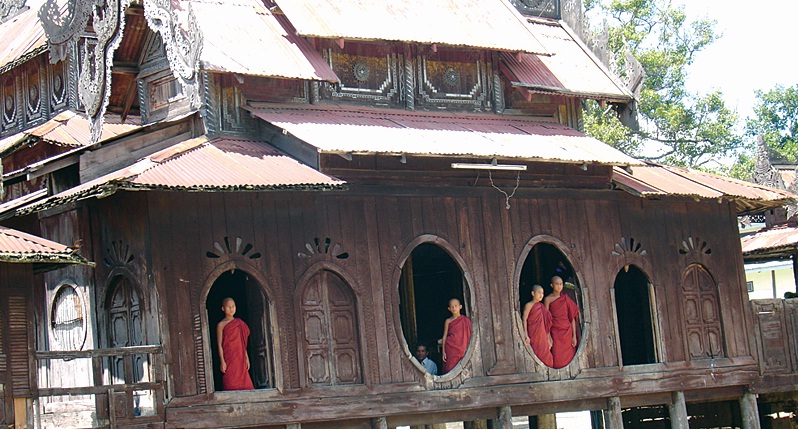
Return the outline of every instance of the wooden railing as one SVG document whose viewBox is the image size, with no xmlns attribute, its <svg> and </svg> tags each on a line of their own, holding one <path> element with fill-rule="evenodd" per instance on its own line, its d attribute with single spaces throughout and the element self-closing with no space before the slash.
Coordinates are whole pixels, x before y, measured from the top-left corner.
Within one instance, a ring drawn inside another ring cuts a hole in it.
<svg viewBox="0 0 798 430">
<path fill-rule="evenodd" d="M 765 299 L 751 301 L 757 345 L 758 360 L 760 364 L 760 371 L 761 375 L 789 374 L 798 373 L 798 326 L 798 299 Z"/>
<path fill-rule="evenodd" d="M 64 387 L 41 387 L 37 380 L 34 400 L 52 396 L 66 396 L 95 395 L 97 421 L 106 421 L 112 428 L 153 422 L 164 422 L 165 382 L 163 360 L 163 347 L 159 345 L 149 345 L 100 349 L 81 351 L 37 351 L 35 357 L 38 371 L 47 361 L 56 360 L 67 361 L 77 359 L 91 359 L 91 364 L 93 385 Z M 138 394 L 146 391 L 152 393 L 152 413 L 142 416 L 134 400 Z M 136 362 L 143 364 L 140 369 L 135 369 Z M 36 371 L 37 379 L 40 372 Z"/>
</svg>

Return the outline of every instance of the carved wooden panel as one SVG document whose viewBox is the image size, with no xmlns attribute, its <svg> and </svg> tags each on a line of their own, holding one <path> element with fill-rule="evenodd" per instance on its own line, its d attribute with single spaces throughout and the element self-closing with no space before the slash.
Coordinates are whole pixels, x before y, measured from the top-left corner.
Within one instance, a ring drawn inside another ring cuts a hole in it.
<svg viewBox="0 0 798 430">
<path fill-rule="evenodd" d="M 46 88 L 43 88 L 42 81 L 42 74 L 37 65 L 37 61 L 33 61 L 26 67 L 25 74 L 25 84 L 24 93 L 26 117 L 27 122 L 33 122 L 42 119 L 45 113 L 45 108 L 47 100 L 46 95 Z"/>
<path fill-rule="evenodd" d="M 51 111 L 56 112 L 67 108 L 68 104 L 67 88 L 69 81 L 68 70 L 66 61 L 61 61 L 50 65 L 50 72 L 51 104 Z"/>
<path fill-rule="evenodd" d="M 141 302 L 138 293 L 129 280 L 122 276 L 118 276 L 111 292 L 111 298 L 109 302 L 109 343 L 112 348 L 143 345 L 144 343 Z M 115 383 L 125 383 L 125 364 L 122 357 L 111 357 L 111 375 Z M 134 381 L 126 381 L 129 383 L 143 381 L 144 355 L 131 356 L 133 363 L 133 375 Z"/>
<path fill-rule="evenodd" d="M 417 63 L 418 100 L 417 104 L 422 105 L 442 107 L 448 106 L 475 111 L 485 111 L 491 109 L 490 87 L 492 86 L 492 74 L 488 72 L 490 68 L 483 60 L 463 58 L 455 54 L 445 55 L 441 53 L 433 57 L 419 56 Z"/>
<path fill-rule="evenodd" d="M 349 286 L 337 275 L 328 271 L 321 271 L 308 282 L 302 297 L 302 317 L 304 337 L 304 355 L 306 362 L 306 376 L 308 385 L 330 385 L 357 384 L 362 382 L 362 378 L 358 330 L 354 297 Z"/>
<path fill-rule="evenodd" d="M 751 302 L 755 319 L 755 324 L 761 344 L 762 352 L 760 359 L 762 368 L 767 372 L 790 371 L 790 356 L 787 345 L 786 339 L 788 339 L 785 314 L 784 301 L 776 299 L 777 300 L 756 300 Z"/>
<path fill-rule="evenodd" d="M 690 357 L 695 358 L 704 358 L 725 356 L 725 352 L 719 310 L 718 289 L 710 274 L 700 266 L 693 266 L 688 269 L 682 286 L 685 333 Z"/>
<path fill-rule="evenodd" d="M 13 74 L 9 72 L 5 74 L 4 80 L 2 84 L 2 96 L 3 114 L 2 127 L 3 131 L 9 130 L 17 127 L 18 125 L 17 103 L 16 90 L 16 83 Z"/>
<path fill-rule="evenodd" d="M 332 99 L 341 100 L 359 100 L 375 102 L 384 105 L 397 102 L 400 96 L 400 81 L 399 72 L 402 61 L 401 55 L 386 53 L 382 55 L 358 55 L 341 52 L 332 48 L 323 52 L 326 58 L 341 81 L 339 85 L 327 84 L 326 87 Z"/>
</svg>

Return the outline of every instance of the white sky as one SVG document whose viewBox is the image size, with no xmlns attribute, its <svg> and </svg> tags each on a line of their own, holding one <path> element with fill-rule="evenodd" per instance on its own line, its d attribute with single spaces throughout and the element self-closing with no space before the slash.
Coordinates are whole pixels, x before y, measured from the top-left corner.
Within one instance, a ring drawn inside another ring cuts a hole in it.
<svg viewBox="0 0 798 430">
<path fill-rule="evenodd" d="M 736 107 L 742 124 L 747 116 L 753 115 L 752 109 L 755 99 L 754 90 L 761 89 L 766 91 L 778 84 L 788 87 L 798 84 L 798 0 L 776 0 L 755 2 L 738 0 L 675 0 L 684 4 L 688 17 L 696 18 L 706 16 L 718 21 L 716 28 L 724 36 L 697 55 L 689 72 L 688 89 L 703 93 L 715 88 L 722 89 L 728 106 Z"/>
</svg>

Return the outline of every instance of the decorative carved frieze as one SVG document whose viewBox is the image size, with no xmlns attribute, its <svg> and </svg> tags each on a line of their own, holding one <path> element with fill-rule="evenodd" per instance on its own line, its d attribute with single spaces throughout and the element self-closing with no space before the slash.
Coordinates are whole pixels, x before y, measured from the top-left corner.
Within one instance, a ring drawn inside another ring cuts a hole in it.
<svg viewBox="0 0 798 430">
<path fill-rule="evenodd" d="M 624 237 L 622 237 L 620 243 L 616 243 L 613 250 L 611 251 L 611 255 L 618 257 L 622 256 L 626 257 L 630 257 L 636 255 L 643 257 L 647 255 L 647 251 L 643 249 L 641 243 L 637 241 L 633 238 L 629 238 L 628 240 Z"/>
<path fill-rule="evenodd" d="M 511 0 L 512 4 L 523 14 L 527 15 L 550 18 L 559 18 L 559 0 Z"/>
<path fill-rule="evenodd" d="M 98 142 L 102 131 L 103 118 L 111 92 L 111 70 L 114 53 L 122 39 L 125 21 L 124 14 L 131 0 L 96 0 L 88 1 L 68 0 L 66 16 L 61 14 L 57 0 L 48 0 L 38 12 L 48 39 L 51 63 L 66 60 L 69 55 L 78 63 L 78 98 L 90 121 L 91 142 Z M 93 34 L 86 32 L 90 17 Z"/>
<path fill-rule="evenodd" d="M 251 260 L 259 259 L 263 255 L 259 252 L 252 252 L 254 247 L 250 242 L 245 244 L 241 237 L 236 237 L 233 242 L 230 237 L 225 236 L 221 242 L 214 242 L 212 251 L 206 252 L 206 257 L 213 259 L 227 258 L 225 259 L 245 258 Z"/>
<path fill-rule="evenodd" d="M 691 256 L 693 261 L 701 261 L 712 253 L 712 249 L 708 246 L 707 242 L 699 237 L 693 237 L 691 236 L 681 242 L 677 252 L 681 255 Z"/>
<path fill-rule="evenodd" d="M 417 105 L 435 105 L 440 108 L 449 105 L 467 106 L 476 111 L 488 110 L 490 106 L 489 87 L 493 78 L 488 72 L 489 68 L 481 59 L 471 63 L 430 59 L 425 56 L 419 56 L 417 60 L 417 77 L 419 97 L 417 101 Z"/>
<path fill-rule="evenodd" d="M 0 0 L 0 23 L 4 22 L 17 15 L 21 12 L 29 9 L 25 4 L 27 2 L 24 0 Z"/>
<path fill-rule="evenodd" d="M 401 55 L 387 53 L 383 56 L 368 56 L 352 55 L 335 50 L 331 48 L 324 51 L 324 55 L 331 67 L 341 79 L 340 84 L 325 83 L 326 89 L 332 99 L 342 100 L 362 100 L 376 102 L 383 105 L 397 101 L 400 89 L 399 70 L 401 62 Z"/>
<path fill-rule="evenodd" d="M 337 259 L 342 260 L 346 259 L 350 256 L 347 252 L 343 252 L 342 246 L 338 243 L 333 244 L 331 238 L 327 237 L 323 239 L 317 237 L 305 244 L 305 252 L 298 252 L 297 257 L 304 259 L 309 259 L 317 255 L 329 255 Z"/>
<path fill-rule="evenodd" d="M 182 29 L 178 18 L 171 6 L 171 0 L 143 0 L 145 15 L 149 28 L 160 35 L 164 45 L 171 70 L 182 86 L 186 96 L 189 100 L 192 110 L 201 107 L 199 79 L 199 61 L 203 43 L 203 36 L 190 3 L 188 7 L 187 35 Z"/>
<path fill-rule="evenodd" d="M 104 250 L 103 261 L 108 268 L 115 268 L 126 267 L 132 263 L 135 259 L 134 254 L 130 251 L 130 245 L 121 241 L 112 241 L 109 247 Z"/>
</svg>

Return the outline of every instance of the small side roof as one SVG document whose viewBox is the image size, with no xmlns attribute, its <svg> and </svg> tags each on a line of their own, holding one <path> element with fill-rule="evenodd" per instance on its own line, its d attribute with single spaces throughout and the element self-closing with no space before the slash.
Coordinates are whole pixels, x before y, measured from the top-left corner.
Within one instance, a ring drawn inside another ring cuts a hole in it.
<svg viewBox="0 0 798 430">
<path fill-rule="evenodd" d="M 42 1 L 30 1 L 28 5 L 30 8 L 14 17 L 0 26 L 0 40 L 4 41 L 0 46 L 0 74 L 29 59 L 46 51 L 46 38 L 45 33 L 37 14 Z"/>
<path fill-rule="evenodd" d="M 502 69 L 511 81 L 512 86 L 521 87 L 534 92 L 553 93 L 591 98 L 602 100 L 615 100 L 627 102 L 633 99 L 632 93 L 624 86 L 562 22 L 550 21 L 545 22 L 530 20 L 528 25 L 539 35 L 545 46 L 556 54 L 549 56 L 544 56 L 533 54 L 523 54 L 501 53 Z"/>
<path fill-rule="evenodd" d="M 761 230 L 753 234 L 745 236 L 741 238 L 743 256 L 750 259 L 762 258 L 760 259 L 785 257 L 792 255 L 798 248 L 798 227 L 791 225 L 781 225 Z"/>
<path fill-rule="evenodd" d="M 631 168 L 632 173 L 616 167 L 613 172 L 613 182 L 617 187 L 637 196 L 648 198 L 660 198 L 668 196 L 678 196 L 699 199 L 717 199 L 734 201 L 738 215 L 744 215 L 794 202 L 797 196 L 789 192 L 752 183 L 686 168 L 647 163 L 646 165 Z"/>
<path fill-rule="evenodd" d="M 504 158 L 532 161 L 599 164 L 629 166 L 643 163 L 605 144 L 578 131 L 556 122 L 533 121 L 527 118 L 498 116 L 489 114 L 475 115 L 436 113 L 411 113 L 361 109 L 292 107 L 288 106 L 277 108 L 249 108 L 252 114 L 315 147 L 319 153 L 338 153 L 400 155 L 405 154 L 438 156 Z"/>
<path fill-rule="evenodd" d="M 395 1 L 353 0 L 275 0 L 278 6 L 291 22 L 301 36 L 342 39 L 398 41 L 427 44 L 436 44 L 544 54 L 549 53 L 532 29 L 527 26 L 521 14 L 506 0 L 411 0 Z"/>
<path fill-rule="evenodd" d="M 284 28 L 283 23 L 290 28 L 284 18 L 275 16 L 258 0 L 232 0 L 218 3 L 191 1 L 191 7 L 196 17 L 204 42 L 200 55 L 200 67 L 205 70 L 256 76 L 338 82 L 338 78 L 320 54 L 316 52 L 307 40 Z"/>
<path fill-rule="evenodd" d="M 44 264 L 91 264 L 77 253 L 76 249 L 33 235 L 6 227 L 0 226 L 0 262 L 9 263 L 31 263 L 39 265 Z"/>
<path fill-rule="evenodd" d="M 141 159 L 132 165 L 100 177 L 38 202 L 16 209 L 16 215 L 23 215 L 87 198 L 108 196 L 119 190 L 167 190 L 212 192 L 217 191 L 276 190 L 333 190 L 345 188 L 345 183 L 302 164 L 273 147 L 263 142 L 232 138 L 217 138 L 210 141 L 206 135 L 179 143 Z"/>
</svg>

